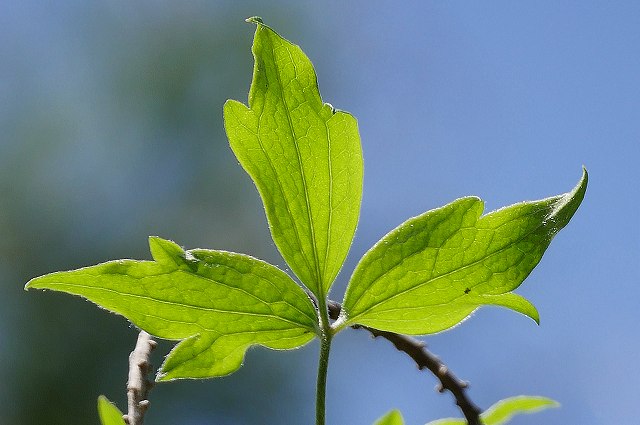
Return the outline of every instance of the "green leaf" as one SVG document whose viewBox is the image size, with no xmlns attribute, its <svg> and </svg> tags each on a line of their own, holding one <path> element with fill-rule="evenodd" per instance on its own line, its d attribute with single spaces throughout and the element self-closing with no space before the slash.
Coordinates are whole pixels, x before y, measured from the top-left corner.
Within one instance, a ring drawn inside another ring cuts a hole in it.
<svg viewBox="0 0 640 425">
<path fill-rule="evenodd" d="M 374 425 L 404 425 L 404 420 L 399 410 L 392 410 L 382 417 L 375 422 Z"/>
<path fill-rule="evenodd" d="M 316 330 L 317 317 L 314 307 L 306 294 L 288 275 L 273 266 L 249 256 L 228 252 L 198 249 L 186 251 L 172 242 L 152 236 L 149 243 L 154 261 L 119 260 L 67 272 L 57 272 L 34 279 L 27 283 L 26 288 L 50 289 L 82 296 L 111 311 L 122 315 L 142 329 L 157 337 L 182 341 L 169 354 L 158 375 L 159 380 L 182 378 L 202 378 L 226 375 L 238 369 L 249 346 L 258 344 L 275 349 L 289 349 L 299 347 L 314 338 Z"/>
<path fill-rule="evenodd" d="M 524 298 L 511 292 L 516 289 L 538 263 L 552 239 L 570 220 L 584 197 L 588 178 L 585 169 L 580 182 L 571 192 L 539 201 L 524 202 L 492 212 L 481 217 L 484 205 L 480 199 L 473 197 L 459 199 L 444 207 L 429 211 L 404 223 L 388 234 L 363 256 L 350 281 L 343 304 L 343 316 L 338 327 L 356 323 L 387 331 L 418 335 L 438 332 L 457 325 L 481 305 L 495 305 L 510 308 L 538 321 L 538 314 L 534 306 Z"/>
<path fill-rule="evenodd" d="M 124 421 L 122 412 L 103 395 L 98 397 L 98 410 L 100 421 L 102 425 L 126 425 L 125 421 Z"/>
<path fill-rule="evenodd" d="M 253 78 L 247 106 L 234 100 L 227 101 L 224 107 L 224 122 L 231 147 L 241 164 L 254 181 L 262 198 L 273 239 L 285 260 L 301 281 L 320 299 L 326 296 L 346 257 L 354 235 L 359 215 L 362 191 L 363 169 L 362 154 L 356 119 L 348 113 L 336 110 L 329 104 L 323 103 L 317 87 L 316 74 L 310 61 L 299 47 L 282 38 L 258 18 L 250 18 L 257 26 L 252 50 L 255 60 Z"/>
<path fill-rule="evenodd" d="M 526 414 L 535 413 L 550 408 L 559 407 L 559 403 L 551 399 L 538 396 L 515 396 L 500 401 L 491 406 L 488 410 L 482 413 L 480 417 L 484 425 L 501 425 L 506 423 L 512 419 L 516 414 Z M 447 418 L 430 422 L 425 425 L 467 425 L 466 420 L 462 419 Z"/>
<path fill-rule="evenodd" d="M 486 412 L 482 414 L 482 418 L 486 425 L 500 425 L 508 422 L 511 418 L 517 414 L 526 413 L 533 413 L 550 408 L 557 407 L 561 405 L 553 400 L 548 398 L 536 396 L 517 396 L 505 399 L 498 402 L 489 408 Z"/>
</svg>

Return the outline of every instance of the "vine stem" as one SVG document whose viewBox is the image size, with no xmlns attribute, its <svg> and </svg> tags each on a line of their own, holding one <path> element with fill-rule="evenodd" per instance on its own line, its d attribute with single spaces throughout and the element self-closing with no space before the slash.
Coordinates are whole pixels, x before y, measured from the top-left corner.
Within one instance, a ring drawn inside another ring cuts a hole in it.
<svg viewBox="0 0 640 425">
<path fill-rule="evenodd" d="M 129 357 L 129 372 L 127 386 L 128 413 L 122 417 L 127 425 L 142 425 L 144 415 L 149 405 L 149 401 L 146 398 L 152 384 L 146 377 L 150 369 L 149 357 L 151 352 L 157 345 L 156 341 L 152 339 L 151 335 L 146 332 L 141 330 L 138 336 L 136 345 Z"/>
<path fill-rule="evenodd" d="M 453 395 L 457 404 L 462 412 L 466 420 L 468 425 L 481 425 L 481 421 L 480 417 L 481 409 L 471 401 L 466 392 L 468 385 L 467 383 L 458 379 L 448 367 L 436 356 L 426 349 L 425 344 L 420 341 L 408 336 L 391 332 L 379 330 L 358 324 L 350 326 L 354 329 L 363 329 L 367 331 L 374 337 L 380 337 L 385 339 L 392 343 L 398 350 L 405 353 L 413 360 L 420 370 L 427 369 L 433 373 L 440 382 L 438 389 L 439 392 L 443 392 L 448 389 Z M 338 319 L 341 311 L 341 307 L 340 303 L 333 301 L 328 301 L 329 316 L 334 320 Z"/>
<path fill-rule="evenodd" d="M 326 399 L 326 390 L 328 366 L 330 351 L 333 335 L 333 331 L 330 324 L 328 311 L 325 298 L 318 301 L 318 309 L 320 317 L 320 351 L 318 369 L 316 393 L 316 425 L 325 425 Z"/>
</svg>

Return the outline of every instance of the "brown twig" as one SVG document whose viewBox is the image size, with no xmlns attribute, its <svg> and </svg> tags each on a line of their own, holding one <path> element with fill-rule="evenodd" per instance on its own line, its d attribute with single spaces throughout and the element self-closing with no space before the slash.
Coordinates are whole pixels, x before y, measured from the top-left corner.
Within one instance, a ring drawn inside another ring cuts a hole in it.
<svg viewBox="0 0 640 425">
<path fill-rule="evenodd" d="M 403 352 L 413 359 L 420 370 L 427 369 L 431 371 L 438 379 L 440 383 L 438 391 L 443 392 L 446 390 L 450 391 L 453 395 L 457 404 L 462 412 L 469 425 L 481 425 L 479 416 L 481 412 L 480 408 L 473 403 L 466 394 L 467 383 L 457 378 L 439 358 L 427 350 L 424 343 L 412 337 L 391 332 L 383 331 L 360 325 L 353 325 L 353 329 L 365 329 L 375 337 L 381 337 L 392 343 L 399 351 Z M 338 302 L 330 301 L 328 305 L 330 317 L 334 320 L 338 318 L 341 310 L 341 306 Z"/>
<path fill-rule="evenodd" d="M 124 422 L 130 425 L 142 425 L 144 415 L 149 405 L 149 401 L 146 399 L 149 391 L 153 383 L 147 379 L 150 368 L 149 357 L 152 350 L 156 347 L 157 343 L 152 339 L 151 335 L 144 331 L 140 331 L 135 347 L 129 357 L 129 370 L 127 386 L 128 412 L 123 416 Z"/>
</svg>

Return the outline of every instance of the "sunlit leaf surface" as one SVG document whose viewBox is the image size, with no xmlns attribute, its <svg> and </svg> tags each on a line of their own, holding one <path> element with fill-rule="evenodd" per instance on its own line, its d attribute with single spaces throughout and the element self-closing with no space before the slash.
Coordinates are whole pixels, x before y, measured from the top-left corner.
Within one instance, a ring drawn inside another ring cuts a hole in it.
<svg viewBox="0 0 640 425">
<path fill-rule="evenodd" d="M 287 275 L 275 267 L 249 256 L 228 252 L 198 249 L 185 251 L 173 242 L 153 237 L 149 242 L 154 261 L 118 260 L 72 271 L 54 273 L 31 280 L 25 288 L 49 289 L 82 296 L 111 311 L 122 315 L 142 329 L 157 337 L 182 341 L 172 350 L 162 367 L 158 379 L 200 378 L 227 375 L 240 367 L 246 349 L 255 343 L 275 349 L 287 349 L 299 347 L 315 337 L 316 315 L 313 305 L 302 289 Z"/>
<path fill-rule="evenodd" d="M 330 105 L 323 102 L 318 90 L 315 72 L 311 63 L 299 47 L 284 39 L 257 18 L 251 18 L 257 26 L 253 47 L 255 64 L 248 105 L 232 100 L 226 102 L 224 109 L 225 128 L 232 148 L 238 159 L 255 183 L 263 200 L 273 239 L 287 263 L 303 283 L 321 299 L 325 296 L 344 262 L 353 238 L 359 215 L 363 175 L 362 155 L 356 119 L 348 113 L 336 110 Z"/>
<path fill-rule="evenodd" d="M 538 313 L 531 303 L 513 292 L 537 265 L 554 236 L 568 223 L 584 197 L 587 184 L 586 169 L 579 183 L 571 192 L 539 201 L 525 202 L 506 207 L 482 216 L 484 203 L 476 197 L 463 198 L 407 221 L 389 233 L 362 257 L 350 281 L 343 304 L 344 324 L 357 323 L 388 331 L 412 334 L 429 334 L 455 326 L 481 305 L 494 305 L 507 307 L 538 321 Z"/>
</svg>

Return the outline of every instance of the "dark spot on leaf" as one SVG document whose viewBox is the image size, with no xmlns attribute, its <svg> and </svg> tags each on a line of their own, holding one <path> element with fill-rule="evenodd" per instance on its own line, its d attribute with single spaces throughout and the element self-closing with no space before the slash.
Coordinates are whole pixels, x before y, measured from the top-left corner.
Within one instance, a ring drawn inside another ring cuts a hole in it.
<svg viewBox="0 0 640 425">
<path fill-rule="evenodd" d="M 466 294 L 470 293 L 471 289 L 470 288 L 466 288 L 464 291 L 465 295 Z"/>
</svg>

